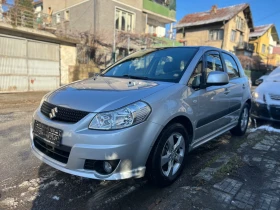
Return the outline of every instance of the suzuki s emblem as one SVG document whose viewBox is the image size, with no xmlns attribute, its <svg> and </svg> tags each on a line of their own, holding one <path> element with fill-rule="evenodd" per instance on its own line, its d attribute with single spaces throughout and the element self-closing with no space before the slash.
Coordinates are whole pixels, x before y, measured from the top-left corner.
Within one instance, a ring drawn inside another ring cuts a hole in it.
<svg viewBox="0 0 280 210">
<path fill-rule="evenodd" d="M 50 110 L 52 111 L 49 113 L 50 120 L 51 119 L 55 118 L 57 113 L 58 113 L 58 108 L 56 107 Z"/>
</svg>

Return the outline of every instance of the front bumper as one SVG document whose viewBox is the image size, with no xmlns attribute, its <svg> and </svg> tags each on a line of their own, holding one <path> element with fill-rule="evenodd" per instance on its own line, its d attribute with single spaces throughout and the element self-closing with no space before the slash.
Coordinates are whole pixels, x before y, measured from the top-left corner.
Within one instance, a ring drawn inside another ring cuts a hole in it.
<svg viewBox="0 0 280 210">
<path fill-rule="evenodd" d="M 251 116 L 254 118 L 271 121 L 280 122 L 280 105 L 270 105 L 253 101 L 252 105 L 252 109 Z"/>
<path fill-rule="evenodd" d="M 146 167 L 145 167 L 148 156 L 154 141 L 155 141 L 163 126 L 147 121 L 132 127 L 124 129 L 111 131 L 100 131 L 88 129 L 88 126 L 95 114 L 90 114 L 77 123 L 73 124 L 61 122 L 53 121 L 44 116 L 38 109 L 34 114 L 30 129 L 31 147 L 34 155 L 47 164 L 57 169 L 67 173 L 83 177 L 104 180 L 116 180 L 134 177 L 139 178 L 144 176 Z M 47 125 L 63 130 L 63 135 L 61 145 L 70 149 L 67 161 L 64 163 L 53 158 L 47 153 L 42 152 L 39 147 L 35 145 L 33 131 L 34 120 L 36 120 Z M 120 160 L 114 171 L 110 174 L 105 175 L 93 170 L 84 169 L 86 160 Z"/>
</svg>

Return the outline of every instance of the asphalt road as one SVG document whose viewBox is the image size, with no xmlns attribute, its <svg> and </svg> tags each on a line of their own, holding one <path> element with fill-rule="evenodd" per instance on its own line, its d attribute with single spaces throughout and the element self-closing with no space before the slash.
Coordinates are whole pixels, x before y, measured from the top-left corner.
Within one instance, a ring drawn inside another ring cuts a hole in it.
<svg viewBox="0 0 280 210">
<path fill-rule="evenodd" d="M 82 178 L 64 173 L 52 168 L 41 162 L 31 153 L 29 135 L 29 125 L 31 120 L 32 114 L 39 104 L 42 97 L 45 93 L 24 93 L 20 94 L 4 94 L 0 95 L 0 141 L 1 145 L 0 150 L 0 209 L 60 209 L 62 210 L 71 209 L 151 209 L 163 200 L 167 200 L 179 187 L 190 185 L 192 181 L 192 177 L 205 167 L 205 163 L 217 154 L 231 149 L 231 143 L 235 139 L 228 134 L 222 136 L 194 151 L 189 156 L 189 160 L 185 169 L 180 179 L 171 186 L 163 189 L 159 189 L 148 183 L 144 178 L 136 180 L 112 181 L 100 181 Z M 171 205 L 177 200 L 170 200 Z"/>
</svg>

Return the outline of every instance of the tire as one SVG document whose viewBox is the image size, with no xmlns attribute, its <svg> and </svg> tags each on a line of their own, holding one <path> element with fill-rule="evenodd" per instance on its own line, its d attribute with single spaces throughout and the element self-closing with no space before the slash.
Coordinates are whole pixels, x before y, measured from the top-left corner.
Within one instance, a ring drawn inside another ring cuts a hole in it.
<svg viewBox="0 0 280 210">
<path fill-rule="evenodd" d="M 249 106 L 247 102 L 242 109 L 238 122 L 237 126 L 235 127 L 230 131 L 232 135 L 239 136 L 243 136 L 246 132 L 248 126 L 249 120 L 250 107 Z"/>
<path fill-rule="evenodd" d="M 155 144 L 152 150 L 149 158 L 147 164 L 147 176 L 149 181 L 153 184 L 158 186 L 163 187 L 167 186 L 171 184 L 178 178 L 182 171 L 184 167 L 189 147 L 189 141 L 188 134 L 184 126 L 178 123 L 174 123 L 165 128 L 162 132 Z M 172 148 L 172 141 L 174 146 Z"/>
</svg>

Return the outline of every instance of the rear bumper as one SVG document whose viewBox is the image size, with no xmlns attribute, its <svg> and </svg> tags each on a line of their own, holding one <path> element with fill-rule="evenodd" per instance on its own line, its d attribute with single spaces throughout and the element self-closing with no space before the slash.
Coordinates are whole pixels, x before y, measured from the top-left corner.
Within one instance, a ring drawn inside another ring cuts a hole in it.
<svg viewBox="0 0 280 210">
<path fill-rule="evenodd" d="M 271 121 L 280 122 L 280 105 L 271 105 L 255 102 L 253 102 L 252 105 L 252 110 L 251 115 L 253 118 L 265 120 Z"/>
</svg>

